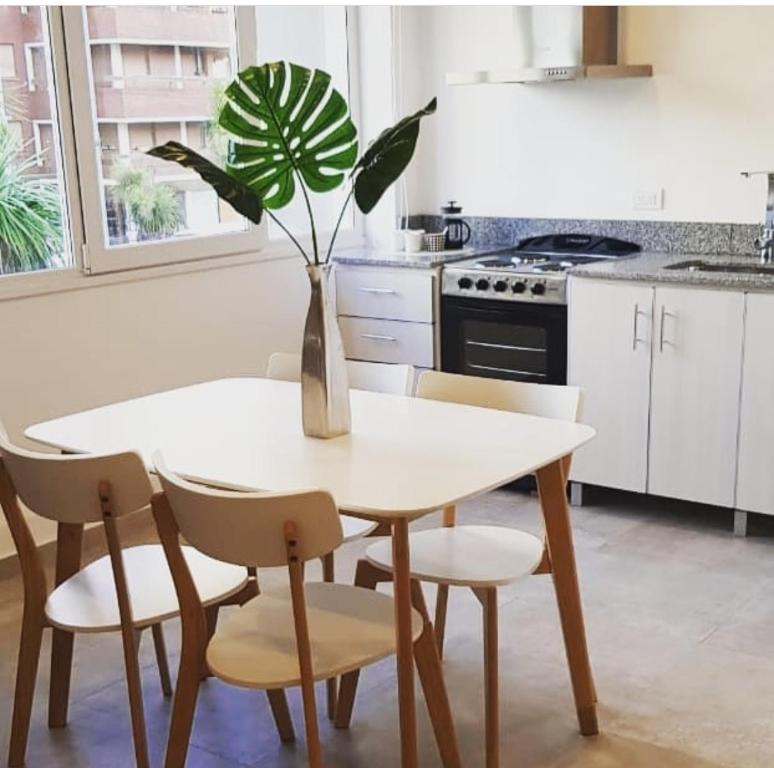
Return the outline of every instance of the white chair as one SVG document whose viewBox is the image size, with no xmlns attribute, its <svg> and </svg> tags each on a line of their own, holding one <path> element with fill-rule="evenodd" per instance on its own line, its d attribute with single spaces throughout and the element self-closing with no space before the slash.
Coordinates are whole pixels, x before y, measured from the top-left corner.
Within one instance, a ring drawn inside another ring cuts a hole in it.
<svg viewBox="0 0 774 768">
<path fill-rule="evenodd" d="M 155 462 L 164 492 L 153 496 L 152 508 L 173 575 L 182 610 L 183 647 L 165 768 L 184 768 L 203 663 L 222 681 L 241 687 L 261 689 L 301 687 L 310 767 L 321 768 L 322 762 L 314 689 L 315 681 L 326 680 L 373 663 L 395 653 L 394 600 L 389 596 L 347 585 L 320 582 L 303 584 L 304 562 L 325 556 L 344 541 L 340 517 L 330 493 L 318 490 L 289 493 L 238 493 L 221 491 L 191 484 L 169 472 L 158 455 Z M 196 548 L 219 560 L 250 567 L 287 567 L 291 586 L 261 593 L 230 616 L 208 641 L 200 596 L 185 559 L 181 556 L 180 535 Z M 420 674 L 427 671 L 428 651 L 437 658 L 431 632 L 423 632 L 425 617 L 413 609 L 413 637 Z"/>
<path fill-rule="evenodd" d="M 543 563 L 545 543 L 533 535 L 518 530 L 497 526 L 474 525 L 454 527 L 453 508 L 445 521 L 446 527 L 412 533 L 410 537 L 411 569 L 413 578 L 438 584 L 436 631 L 440 650 L 442 650 L 449 586 L 469 587 L 481 603 L 484 614 L 484 647 L 486 706 L 486 768 L 495 768 L 499 765 L 498 632 L 497 588 L 514 582 L 534 572 Z M 417 397 L 517 412 L 570 421 L 577 421 L 581 402 L 581 389 L 570 386 L 543 385 L 466 376 L 429 371 L 420 376 L 417 388 Z M 393 568 L 390 541 L 380 540 L 366 550 L 366 561 L 378 571 L 388 572 Z M 349 711 L 354 694 L 350 692 Z M 345 690 L 349 687 L 345 681 L 342 686 Z"/>
<path fill-rule="evenodd" d="M 52 686 L 48 723 L 53 727 L 66 725 L 73 633 L 121 632 L 122 636 L 136 760 L 140 768 L 149 766 L 137 651 L 141 632 L 152 626 L 165 692 L 171 693 L 160 622 L 178 615 L 178 601 L 167 562 L 160 544 L 121 548 L 116 519 L 149 506 L 153 489 L 140 455 L 130 452 L 107 455 L 61 455 L 34 453 L 12 445 L 0 424 L 0 501 L 19 556 L 24 588 L 24 604 L 9 753 L 8 766 L 24 765 L 43 629 L 53 628 L 56 640 L 52 645 Z M 103 523 L 109 553 L 63 580 L 49 594 L 42 562 L 19 502 L 34 512 L 72 530 L 81 530 L 83 523 Z M 212 607 L 246 587 L 246 569 L 216 561 L 187 546 L 184 555 L 204 604 Z M 53 683 L 56 677 L 60 683 L 58 690 Z"/>
</svg>

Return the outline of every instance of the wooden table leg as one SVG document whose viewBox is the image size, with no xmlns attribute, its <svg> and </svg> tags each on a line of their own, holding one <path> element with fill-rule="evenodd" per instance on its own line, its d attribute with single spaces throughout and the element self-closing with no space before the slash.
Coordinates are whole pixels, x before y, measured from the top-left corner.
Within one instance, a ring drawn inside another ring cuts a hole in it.
<svg viewBox="0 0 774 768">
<path fill-rule="evenodd" d="M 544 467 L 536 473 L 541 504 L 544 516 L 547 542 L 566 652 L 571 678 L 580 730 L 583 735 L 593 735 L 598 733 L 598 729 L 593 680 L 588 653 L 568 507 L 566 497 L 563 464 L 561 460 Z"/>
<path fill-rule="evenodd" d="M 421 586 L 417 580 L 412 580 L 412 594 L 413 606 L 423 617 L 423 633 L 414 645 L 414 650 L 417 667 L 438 748 L 444 768 L 461 768 L 461 760 L 450 706 L 443 675 L 440 656 Z"/>
<path fill-rule="evenodd" d="M 409 524 L 407 519 L 400 518 L 393 521 L 392 534 L 393 574 L 395 606 L 395 618 L 397 642 L 397 664 L 400 726 L 401 738 L 401 768 L 418 768 L 416 709 L 414 685 L 414 669 L 412 629 L 412 609 L 409 549 Z"/>
<path fill-rule="evenodd" d="M 67 722 L 74 634 L 54 627 L 52 636 L 49 702 L 49 727 L 54 728 L 64 727 Z M 58 586 L 80 569 L 82 551 L 83 525 L 74 523 L 58 523 L 55 575 L 55 582 Z"/>
</svg>

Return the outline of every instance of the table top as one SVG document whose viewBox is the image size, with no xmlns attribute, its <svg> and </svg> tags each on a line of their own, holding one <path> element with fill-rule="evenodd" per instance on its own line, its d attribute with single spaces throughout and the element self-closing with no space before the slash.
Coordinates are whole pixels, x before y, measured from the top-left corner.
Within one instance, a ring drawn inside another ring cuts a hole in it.
<svg viewBox="0 0 774 768">
<path fill-rule="evenodd" d="M 418 516 L 475 496 L 530 473 L 570 453 L 593 437 L 594 429 L 580 424 L 444 402 L 351 389 L 352 434 L 326 440 L 305 437 L 302 432 L 300 384 L 256 378 L 233 378 L 214 381 L 158 393 L 55 419 L 29 427 L 24 434 L 30 439 L 64 451 L 97 453 L 137 449 L 151 468 L 153 453 L 160 449 L 169 467 L 189 479 L 225 488 L 279 491 L 318 488 L 328 489 L 341 509 L 377 519 Z"/>
</svg>

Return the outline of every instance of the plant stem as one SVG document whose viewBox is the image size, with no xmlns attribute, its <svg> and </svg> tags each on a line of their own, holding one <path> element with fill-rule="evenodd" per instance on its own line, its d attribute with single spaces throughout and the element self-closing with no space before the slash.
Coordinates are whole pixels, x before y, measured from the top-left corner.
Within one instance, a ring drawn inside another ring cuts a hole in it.
<svg viewBox="0 0 774 768">
<path fill-rule="evenodd" d="M 314 217 L 306 186 L 299 171 L 295 170 L 296 175 L 303 194 L 310 221 L 314 259 L 315 265 L 319 265 L 319 254 L 316 229 L 315 224 Z"/>
<path fill-rule="evenodd" d="M 332 254 L 333 246 L 343 219 L 344 214 L 354 193 L 354 186 L 352 186 L 345 200 L 338 217 L 336 225 L 333 231 L 325 259 L 323 263 L 327 264 Z"/>
<path fill-rule="evenodd" d="M 311 266 L 311 262 L 303 248 L 298 241 L 281 221 L 269 209 L 264 209 L 273 221 L 277 224 L 296 246 L 300 252 L 307 264 Z"/>
</svg>

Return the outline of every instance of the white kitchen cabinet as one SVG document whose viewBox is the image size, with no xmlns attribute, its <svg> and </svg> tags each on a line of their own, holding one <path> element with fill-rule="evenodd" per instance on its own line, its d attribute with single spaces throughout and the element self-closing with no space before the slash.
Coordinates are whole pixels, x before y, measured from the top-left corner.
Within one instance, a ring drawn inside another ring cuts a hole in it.
<svg viewBox="0 0 774 768">
<path fill-rule="evenodd" d="M 438 311 L 439 270 L 434 268 L 417 268 L 338 263 L 335 271 L 337 312 L 346 356 L 351 359 L 390 363 L 406 363 L 422 368 L 433 368 L 438 364 L 440 355 Z"/>
<path fill-rule="evenodd" d="M 774 448 L 774 355 L 772 351 L 772 334 L 774 327 L 774 294 L 750 294 L 747 296 L 739 437 L 739 446 L 736 507 L 741 510 L 774 515 L 774 468 L 772 464 L 772 452 Z"/>
<path fill-rule="evenodd" d="M 425 323 L 415 323 L 381 319 L 339 316 L 339 323 L 343 344 L 348 358 L 365 361 L 392 363 L 404 363 L 427 368 L 432 367 L 434 362 L 434 334 L 432 325 Z"/>
<path fill-rule="evenodd" d="M 568 382 L 583 387 L 584 393 L 581 420 L 597 429 L 596 438 L 574 454 L 571 472 L 571 480 L 645 493 L 647 478 L 647 458 L 653 289 L 649 285 L 621 282 L 601 282 L 581 278 L 570 280 L 568 356 Z"/>
<path fill-rule="evenodd" d="M 655 298 L 648 491 L 653 494 L 729 507 L 734 505 L 742 346 L 744 327 L 744 294 L 740 292 L 656 286 Z"/>
</svg>

